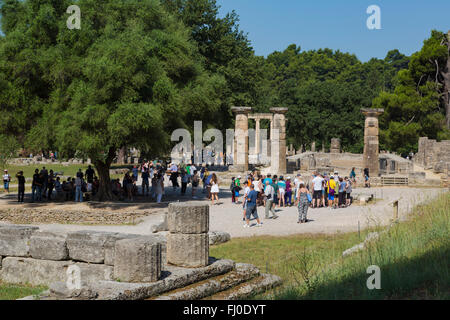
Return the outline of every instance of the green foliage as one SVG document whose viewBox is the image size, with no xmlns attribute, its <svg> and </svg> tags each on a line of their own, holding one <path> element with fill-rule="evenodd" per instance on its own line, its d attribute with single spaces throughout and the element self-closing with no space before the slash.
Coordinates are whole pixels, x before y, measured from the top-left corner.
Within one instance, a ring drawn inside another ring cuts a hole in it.
<svg viewBox="0 0 450 320">
<path fill-rule="evenodd" d="M 287 135 L 292 143 L 297 147 L 306 147 L 314 141 L 329 147 L 331 138 L 336 137 L 341 139 L 343 150 L 351 152 L 363 152 L 363 132 L 364 118 L 359 109 L 365 107 L 370 107 L 372 99 L 383 91 L 389 91 L 394 87 L 393 80 L 396 71 L 407 66 L 408 58 L 395 50 L 388 53 L 385 60 L 373 59 L 366 63 L 362 63 L 353 55 L 325 49 L 301 52 L 301 48 L 291 44 L 284 52 L 275 52 L 268 56 L 265 67 L 265 75 L 269 78 L 260 84 L 266 93 L 262 96 L 267 103 L 261 102 L 260 111 L 267 111 L 270 106 L 281 106 L 289 108 Z"/>
<path fill-rule="evenodd" d="M 419 137 L 426 136 L 432 139 L 450 139 L 450 132 L 445 127 L 445 107 L 442 100 L 443 80 L 439 71 L 444 69 L 449 52 L 443 41 L 446 35 L 437 31 L 432 31 L 430 38 L 424 41 L 424 45 L 420 51 L 412 55 L 408 69 L 399 71 L 395 79 L 396 87 L 392 93 L 382 92 L 373 101 L 373 108 L 385 108 L 385 112 L 380 118 L 380 144 L 382 149 L 386 149 L 404 154 L 417 151 Z"/>
<path fill-rule="evenodd" d="M 16 156 L 19 148 L 19 146 L 15 138 L 13 137 L 0 134 L 0 168 L 5 168 L 7 161 Z"/>
</svg>

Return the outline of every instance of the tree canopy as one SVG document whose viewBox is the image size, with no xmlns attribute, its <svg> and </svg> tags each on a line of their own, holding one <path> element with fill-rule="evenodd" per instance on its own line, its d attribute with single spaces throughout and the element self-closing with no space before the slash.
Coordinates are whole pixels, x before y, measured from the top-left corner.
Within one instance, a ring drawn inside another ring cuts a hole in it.
<svg viewBox="0 0 450 320">
<path fill-rule="evenodd" d="M 306 149 L 313 142 L 328 147 L 332 137 L 340 138 L 345 151 L 362 152 L 364 119 L 359 109 L 368 107 L 385 108 L 385 113 L 381 118 L 381 148 L 404 153 L 415 150 L 419 136 L 441 139 L 449 138 L 450 110 L 449 102 L 450 78 L 449 40 L 443 32 L 433 31 L 420 51 L 408 57 L 395 49 L 388 52 L 385 58 L 361 62 L 355 55 L 329 49 L 302 51 L 300 46 L 293 44 L 282 51 L 275 51 L 267 57 L 256 56 L 246 34 L 239 28 L 239 16 L 233 11 L 221 17 L 216 0 L 5 0 L 1 3 L 0 66 L 0 142 L 14 148 L 18 146 L 32 150 L 57 150 L 64 157 L 79 156 L 92 159 L 99 173 L 102 187 L 100 195 L 108 198 L 109 167 L 118 150 L 125 146 L 137 148 L 150 157 L 166 154 L 172 145 L 170 139 L 171 132 L 178 128 L 192 129 L 194 120 L 203 121 L 203 128 L 212 127 L 224 130 L 233 126 L 232 105 L 252 106 L 256 112 L 266 112 L 271 107 L 288 107 L 287 142 Z M 82 11 L 81 30 L 67 29 L 67 6 L 77 4 Z M 9 147 L 4 153 L 12 154 Z"/>
<path fill-rule="evenodd" d="M 407 69 L 400 70 L 395 78 L 396 86 L 394 92 L 381 92 L 379 96 L 374 99 L 373 104 L 374 108 L 384 108 L 385 112 L 380 118 L 380 126 L 381 130 L 380 137 L 381 147 L 385 149 L 399 152 L 405 155 L 412 151 L 417 151 L 418 138 L 425 135 L 431 139 L 450 139 L 450 133 L 446 125 L 446 107 L 444 98 L 447 91 L 444 81 L 444 75 L 440 72 L 445 70 L 449 56 L 449 50 L 446 43 L 446 37 L 444 33 L 433 30 L 430 38 L 425 40 L 422 49 L 418 52 L 413 54 Z"/>
</svg>

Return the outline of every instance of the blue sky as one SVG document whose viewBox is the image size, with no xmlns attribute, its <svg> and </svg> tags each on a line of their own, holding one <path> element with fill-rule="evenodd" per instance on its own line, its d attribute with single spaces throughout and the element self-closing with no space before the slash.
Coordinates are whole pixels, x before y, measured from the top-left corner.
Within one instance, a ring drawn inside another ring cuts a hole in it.
<svg viewBox="0 0 450 320">
<path fill-rule="evenodd" d="M 234 9 L 240 18 L 240 29 L 247 33 L 256 54 L 266 56 L 274 51 L 282 51 L 290 44 L 294 43 L 301 46 L 302 50 L 317 49 L 327 47 L 333 49 L 356 54 L 361 61 L 368 61 L 371 57 L 384 58 L 389 50 L 398 49 L 405 54 L 409 55 L 421 49 L 424 40 L 429 37 L 431 30 L 435 29 L 446 32 L 450 29 L 450 0 L 325 0 L 217 0 L 221 17 Z M 369 30 L 365 24 L 369 15 L 365 12 L 370 5 L 378 5 L 381 9 L 381 30 Z"/>
</svg>

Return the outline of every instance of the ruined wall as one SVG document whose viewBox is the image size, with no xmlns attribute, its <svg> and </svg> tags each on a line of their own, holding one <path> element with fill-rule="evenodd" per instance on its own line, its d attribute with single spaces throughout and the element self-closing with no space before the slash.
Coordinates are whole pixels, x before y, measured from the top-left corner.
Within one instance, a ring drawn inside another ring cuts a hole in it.
<svg viewBox="0 0 450 320">
<path fill-rule="evenodd" d="M 108 232 L 88 231 L 81 231 L 64 233 L 40 231 L 38 227 L 18 225 L 1 225 L 0 230 L 0 279 L 6 283 L 17 283 L 37 285 L 49 285 L 54 282 L 59 281 L 65 282 L 68 278 L 68 268 L 74 265 L 79 267 L 81 281 L 91 282 L 118 279 L 131 282 L 140 281 L 156 281 L 160 275 L 161 265 L 165 260 L 165 243 L 163 237 L 156 235 L 146 236 Z M 129 268 L 135 268 L 123 270 L 124 264 Z"/>
<path fill-rule="evenodd" d="M 450 162 L 450 140 L 446 140 L 439 142 L 435 140 L 424 137 L 420 137 L 418 145 L 418 153 L 414 156 L 414 160 L 418 165 L 422 166 L 426 169 L 431 169 L 438 173 L 447 173 L 448 169 L 448 165 Z"/>
</svg>

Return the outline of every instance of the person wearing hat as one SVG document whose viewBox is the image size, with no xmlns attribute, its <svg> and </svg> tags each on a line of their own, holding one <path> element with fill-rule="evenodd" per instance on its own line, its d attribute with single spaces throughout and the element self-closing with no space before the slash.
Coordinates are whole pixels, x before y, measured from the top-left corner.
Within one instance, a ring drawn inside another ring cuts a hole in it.
<svg viewBox="0 0 450 320">
<path fill-rule="evenodd" d="M 23 175 L 23 171 L 19 171 L 16 177 L 18 180 L 18 202 L 24 202 L 25 183 L 25 178 Z"/>
<path fill-rule="evenodd" d="M 8 170 L 5 169 L 4 172 L 3 178 L 4 188 L 7 193 L 9 193 L 9 185 L 11 178 L 9 174 L 8 175 Z"/>
</svg>

